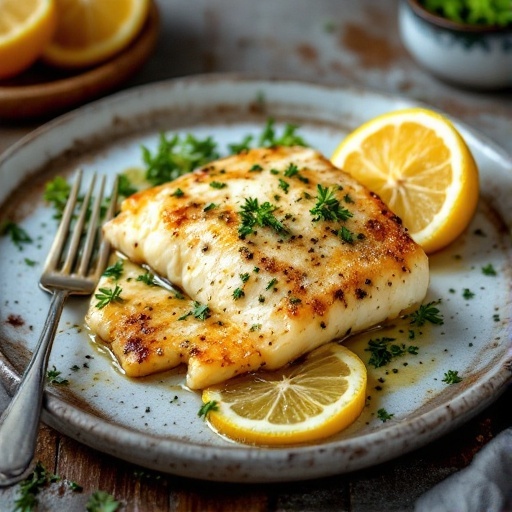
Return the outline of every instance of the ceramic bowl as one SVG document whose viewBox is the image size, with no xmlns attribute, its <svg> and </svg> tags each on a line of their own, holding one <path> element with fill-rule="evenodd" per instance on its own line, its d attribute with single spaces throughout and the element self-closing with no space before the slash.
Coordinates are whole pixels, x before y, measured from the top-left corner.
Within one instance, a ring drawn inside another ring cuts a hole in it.
<svg viewBox="0 0 512 512">
<path fill-rule="evenodd" d="M 402 0 L 399 9 L 399 31 L 404 46 L 419 64 L 439 78 L 457 85 L 477 89 L 498 89 L 512 86 L 512 28 L 503 28 L 492 26 L 478 26 L 454 22 L 425 10 L 418 0 Z"/>
</svg>

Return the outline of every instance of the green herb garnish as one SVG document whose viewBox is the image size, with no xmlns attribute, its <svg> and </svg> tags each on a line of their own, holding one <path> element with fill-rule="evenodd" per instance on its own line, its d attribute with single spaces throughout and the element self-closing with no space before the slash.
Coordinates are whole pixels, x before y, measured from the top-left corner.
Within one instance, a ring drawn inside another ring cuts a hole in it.
<svg viewBox="0 0 512 512">
<path fill-rule="evenodd" d="M 275 217 L 273 212 L 278 208 L 267 201 L 260 205 L 257 198 L 246 198 L 244 204 L 239 212 L 242 222 L 238 232 L 241 238 L 244 238 L 255 231 L 252 229 L 256 226 L 265 227 L 269 227 L 280 234 L 285 234 L 289 232 L 282 223 Z"/>
<path fill-rule="evenodd" d="M 154 286 L 155 284 L 154 279 L 154 275 L 148 271 L 144 272 L 146 273 L 137 276 L 136 281 L 142 282 L 147 285 L 150 286 Z"/>
<path fill-rule="evenodd" d="M 444 379 L 443 377 L 442 382 L 444 382 L 448 384 L 453 384 L 458 383 L 462 381 L 462 378 L 458 375 L 458 371 L 450 370 L 449 370 L 444 374 Z"/>
<path fill-rule="evenodd" d="M 492 264 L 489 263 L 489 264 L 483 267 L 482 268 L 482 273 L 487 276 L 496 276 L 497 274 L 497 273 Z"/>
<path fill-rule="evenodd" d="M 60 378 L 61 372 L 57 370 L 55 366 L 53 366 L 51 370 L 47 370 L 46 378 L 49 383 L 59 385 L 68 385 L 69 381 L 68 380 L 61 377 Z"/>
<path fill-rule="evenodd" d="M 417 311 L 414 312 L 407 316 L 411 318 L 411 323 L 419 327 L 423 326 L 427 321 L 433 324 L 438 325 L 442 325 L 444 321 L 443 317 L 439 310 L 436 306 L 441 303 L 441 299 L 436 301 L 433 301 L 419 307 Z"/>
<path fill-rule="evenodd" d="M 114 289 L 104 288 L 99 288 L 99 293 L 95 293 L 95 297 L 98 301 L 95 306 L 99 309 L 103 308 L 112 302 L 122 302 L 123 300 L 120 295 L 122 291 L 122 288 L 116 284 Z"/>
<path fill-rule="evenodd" d="M 114 497 L 110 494 L 104 491 L 95 491 L 90 497 L 86 505 L 86 512 L 116 512 L 121 504 L 118 500 L 117 502 Z"/>
<path fill-rule="evenodd" d="M 343 225 L 339 231 L 338 229 L 338 236 L 345 242 L 349 244 L 353 244 L 354 242 L 354 233 L 344 226 Z"/>
<path fill-rule="evenodd" d="M 236 300 L 237 300 L 245 296 L 245 292 L 240 288 L 236 288 L 233 292 L 233 299 Z"/>
<path fill-rule="evenodd" d="M 407 354 L 407 353 L 415 355 L 418 353 L 418 347 L 412 345 L 408 346 L 404 344 L 390 344 L 397 339 L 386 337 L 381 337 L 383 338 L 369 340 L 368 347 L 364 350 L 371 353 L 368 363 L 376 368 L 387 365 L 393 358 Z"/>
<path fill-rule="evenodd" d="M 385 422 L 391 419 L 394 415 L 387 412 L 385 408 L 381 408 L 377 411 L 377 415 L 379 419 L 383 422 Z"/>
<path fill-rule="evenodd" d="M 71 190 L 71 186 L 62 176 L 58 176 L 45 184 L 45 190 L 43 196 L 44 200 L 52 205 L 55 211 L 54 218 L 61 218 Z"/>
<path fill-rule="evenodd" d="M 185 320 L 189 316 L 194 316 L 196 319 L 204 321 L 211 316 L 211 312 L 208 306 L 195 301 L 193 305 L 193 309 L 184 315 L 177 320 Z"/>
<path fill-rule="evenodd" d="M 117 280 L 122 276 L 124 269 L 124 265 L 123 260 L 119 259 L 112 265 L 108 266 L 105 270 L 102 275 L 106 277 L 109 277 L 114 279 Z"/>
<path fill-rule="evenodd" d="M 217 401 L 213 400 L 207 402 L 202 405 L 198 412 L 198 416 L 204 418 L 205 420 L 207 416 L 210 411 L 217 411 L 219 408 Z"/>
<path fill-rule="evenodd" d="M 334 187 L 323 187 L 320 183 L 317 186 L 317 195 L 316 197 L 317 201 L 314 207 L 309 211 L 313 216 L 314 221 L 324 220 L 329 221 L 344 221 L 353 216 L 352 212 L 341 206 L 339 200 L 334 196 L 335 191 Z"/>
<path fill-rule="evenodd" d="M 463 291 L 463 298 L 467 300 L 474 298 L 475 294 L 475 293 L 470 290 L 471 289 L 465 288 Z"/>
<path fill-rule="evenodd" d="M 47 471 L 40 461 L 38 461 L 32 473 L 24 480 L 20 483 L 19 490 L 20 495 L 14 502 L 15 507 L 13 512 L 30 512 L 37 506 L 38 502 L 37 496 L 41 489 L 48 484 L 60 480 L 60 477 Z"/>
<path fill-rule="evenodd" d="M 217 150 L 217 145 L 210 136 L 202 140 L 188 133 L 182 140 L 178 134 L 168 139 L 164 133 L 160 134 L 158 146 L 156 152 L 152 153 L 148 148 L 142 146 L 142 156 L 143 160 L 146 165 L 146 178 L 152 185 L 159 185 L 173 180 L 184 174 L 187 174 L 196 168 L 206 164 L 211 161 L 216 159 L 220 156 Z"/>
<path fill-rule="evenodd" d="M 211 181 L 209 185 L 211 188 L 218 189 L 222 189 L 228 186 L 226 185 L 228 184 L 221 182 L 215 181 Z"/>
<path fill-rule="evenodd" d="M 266 290 L 269 290 L 273 288 L 277 283 L 277 279 L 275 278 L 273 278 L 268 284 L 266 288 Z"/>
<path fill-rule="evenodd" d="M 12 221 L 4 221 L 0 226 L 0 235 L 5 236 L 10 236 L 11 240 L 19 250 L 23 250 L 23 244 L 32 243 L 32 239 L 25 230 Z"/>
<path fill-rule="evenodd" d="M 122 174 L 118 174 L 118 178 L 117 191 L 119 195 L 124 197 L 128 197 L 136 193 L 139 190 L 133 186 L 129 179 L 126 175 L 121 173 Z"/>
</svg>

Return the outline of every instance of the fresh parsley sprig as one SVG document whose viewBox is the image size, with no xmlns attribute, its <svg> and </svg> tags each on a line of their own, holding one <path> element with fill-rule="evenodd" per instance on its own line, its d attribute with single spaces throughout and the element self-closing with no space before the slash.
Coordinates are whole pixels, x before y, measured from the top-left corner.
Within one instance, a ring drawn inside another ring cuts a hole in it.
<svg viewBox="0 0 512 512">
<path fill-rule="evenodd" d="M 151 272 L 147 271 L 143 274 L 141 274 L 137 276 L 136 281 L 141 282 L 142 282 L 148 286 L 154 286 L 155 284 L 155 276 Z"/>
<path fill-rule="evenodd" d="M 440 299 L 420 306 L 417 310 L 409 315 L 407 316 L 411 319 L 410 323 L 419 327 L 423 326 L 427 322 L 437 325 L 443 325 L 444 319 L 441 312 L 437 306 L 441 303 Z"/>
<path fill-rule="evenodd" d="M 318 183 L 317 188 L 316 204 L 309 212 L 314 216 L 313 221 L 318 221 L 322 220 L 329 221 L 345 221 L 354 215 L 347 209 L 343 207 L 335 195 L 335 187 L 325 187 Z"/>
<path fill-rule="evenodd" d="M 123 298 L 121 297 L 122 289 L 117 283 L 114 289 L 108 288 L 99 288 L 99 293 L 95 293 L 95 297 L 98 301 L 95 306 L 99 309 L 101 309 L 113 302 L 122 302 Z"/>
<path fill-rule="evenodd" d="M 123 273 L 124 269 L 124 265 L 123 260 L 119 259 L 113 264 L 107 267 L 104 271 L 102 275 L 105 277 L 109 277 L 114 279 L 115 280 L 119 280 Z"/>
<path fill-rule="evenodd" d="M 156 151 L 152 152 L 146 147 L 142 145 L 142 157 L 146 167 L 146 178 L 152 185 L 159 185 L 175 179 L 182 175 L 190 172 L 196 168 L 206 164 L 220 157 L 220 155 L 217 150 L 217 145 L 211 136 L 204 139 L 200 139 L 190 134 L 185 135 L 183 139 L 180 135 L 175 135 L 169 138 L 163 133 L 161 133 Z"/>
<path fill-rule="evenodd" d="M 256 226 L 263 227 L 269 227 L 279 234 L 288 234 L 288 229 L 275 217 L 274 212 L 277 208 L 277 207 L 269 202 L 265 202 L 260 205 L 257 198 L 246 198 L 245 202 L 242 206 L 240 211 L 238 212 L 241 218 L 242 223 L 238 230 L 239 236 L 243 239 L 248 235 L 253 233 Z"/>
<path fill-rule="evenodd" d="M 448 384 L 453 384 L 458 383 L 462 381 L 462 377 L 458 376 L 458 371 L 451 370 L 447 370 L 449 371 L 445 372 L 444 377 L 441 382 L 444 382 Z"/>
</svg>

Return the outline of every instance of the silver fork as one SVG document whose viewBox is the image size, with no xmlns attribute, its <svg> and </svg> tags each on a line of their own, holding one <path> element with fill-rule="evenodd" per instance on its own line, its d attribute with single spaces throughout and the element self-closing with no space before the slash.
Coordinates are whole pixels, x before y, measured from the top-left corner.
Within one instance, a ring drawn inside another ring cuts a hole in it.
<svg viewBox="0 0 512 512">
<path fill-rule="evenodd" d="M 25 478 L 34 456 L 43 398 L 43 394 L 49 355 L 64 304 L 68 296 L 73 294 L 88 295 L 92 294 L 106 265 L 110 248 L 108 243 L 101 239 L 100 213 L 105 185 L 105 177 L 101 178 L 99 192 L 94 199 L 89 216 L 89 203 L 91 203 L 96 180 L 96 174 L 92 178 L 73 228 L 71 226 L 78 200 L 83 171 L 79 170 L 63 213 L 61 222 L 46 261 L 39 285 L 52 295 L 49 312 L 31 360 L 9 405 L 0 418 L 0 486 L 11 485 Z M 107 220 L 114 216 L 117 199 L 117 179 L 114 185 L 109 206 L 106 216 Z M 94 250 L 100 240 L 98 252 Z"/>
</svg>

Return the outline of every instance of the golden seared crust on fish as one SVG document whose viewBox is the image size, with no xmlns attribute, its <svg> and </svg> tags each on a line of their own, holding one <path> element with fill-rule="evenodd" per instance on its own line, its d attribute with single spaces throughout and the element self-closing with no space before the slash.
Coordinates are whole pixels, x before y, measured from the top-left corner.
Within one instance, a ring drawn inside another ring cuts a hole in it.
<svg viewBox="0 0 512 512">
<path fill-rule="evenodd" d="M 211 312 L 182 294 L 157 285 L 144 278 L 150 275 L 141 267 L 127 261 L 119 259 L 122 270 L 118 279 L 102 276 L 96 294 L 102 289 L 114 289 L 116 285 L 122 289 L 118 299 L 100 308 L 95 305 L 100 301 L 95 297 L 91 302 L 85 321 L 94 333 L 107 342 L 111 351 L 116 357 L 128 377 L 139 377 L 170 369 L 186 363 L 189 367 L 188 374 L 194 376 L 187 381 L 191 388 L 196 388 L 198 383 L 205 381 L 212 383 L 224 381 L 238 374 L 258 369 L 263 363 L 261 356 L 247 333 L 240 331 L 236 325 L 222 320 L 220 315 Z"/>
<path fill-rule="evenodd" d="M 217 161 L 167 184 L 138 193 L 124 201 L 121 213 L 104 227 L 105 234 L 115 248 L 137 263 L 144 263 L 183 289 L 192 300 L 207 305 L 211 311 L 249 335 L 266 368 L 277 368 L 324 343 L 373 326 L 422 301 L 428 286 L 428 260 L 422 249 L 409 237 L 400 220 L 373 194 L 313 149 L 277 147 L 253 150 Z M 202 387 L 217 379 L 206 370 L 199 382 L 192 376 L 193 386 Z"/>
</svg>

